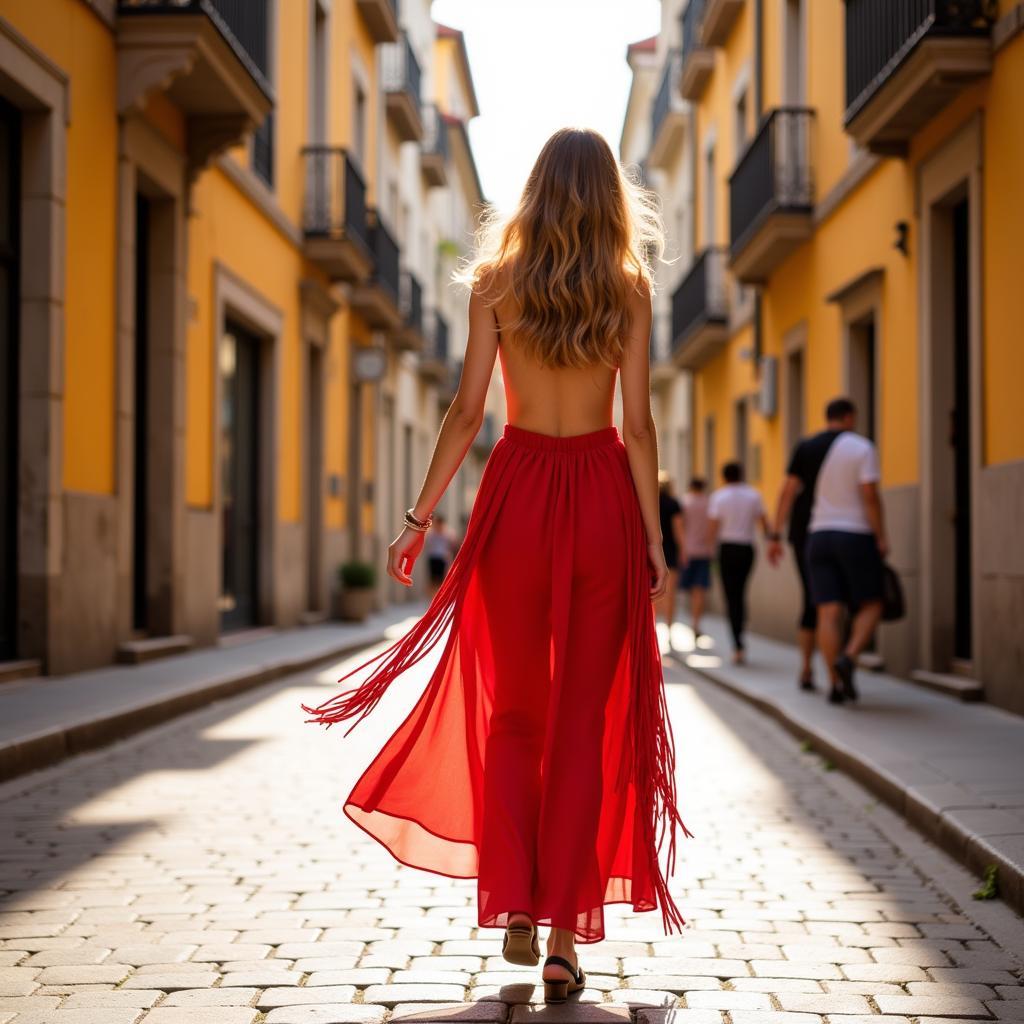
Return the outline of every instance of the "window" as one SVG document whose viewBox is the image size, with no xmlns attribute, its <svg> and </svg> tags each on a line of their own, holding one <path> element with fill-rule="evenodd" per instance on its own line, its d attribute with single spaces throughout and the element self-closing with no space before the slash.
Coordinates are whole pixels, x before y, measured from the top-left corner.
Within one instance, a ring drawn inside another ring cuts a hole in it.
<svg viewBox="0 0 1024 1024">
<path fill-rule="evenodd" d="M 313 20 L 310 47 L 311 86 L 310 107 L 310 143 L 314 145 L 324 145 L 327 140 L 328 25 L 326 12 L 320 0 L 313 3 Z"/>
<path fill-rule="evenodd" d="M 748 405 L 746 397 L 736 401 L 734 409 L 734 458 L 743 467 L 745 476 L 749 476 Z"/>
<path fill-rule="evenodd" d="M 717 240 L 716 223 L 716 201 L 715 158 L 715 145 L 709 145 L 705 154 L 705 205 L 704 246 L 709 247 L 715 245 Z"/>
<path fill-rule="evenodd" d="M 354 128 L 354 146 L 361 168 L 366 166 L 366 93 L 361 83 L 357 81 L 354 86 L 354 110 L 353 114 Z"/>
<path fill-rule="evenodd" d="M 748 92 L 745 88 L 736 98 L 734 112 L 735 126 L 735 152 L 738 159 L 745 149 L 748 139 Z"/>
<path fill-rule="evenodd" d="M 785 0 L 783 8 L 784 72 L 784 101 L 786 106 L 802 106 L 805 102 L 806 74 L 806 55 L 804 38 L 805 24 L 803 0 Z"/>
<path fill-rule="evenodd" d="M 715 426 L 714 415 L 705 418 L 704 435 L 704 473 L 708 488 L 713 488 L 715 484 L 716 463 L 715 440 Z"/>
<path fill-rule="evenodd" d="M 803 346 L 792 349 L 786 356 L 785 387 L 785 422 L 787 450 L 791 452 L 797 441 L 805 434 L 805 374 L 804 351 Z"/>
</svg>

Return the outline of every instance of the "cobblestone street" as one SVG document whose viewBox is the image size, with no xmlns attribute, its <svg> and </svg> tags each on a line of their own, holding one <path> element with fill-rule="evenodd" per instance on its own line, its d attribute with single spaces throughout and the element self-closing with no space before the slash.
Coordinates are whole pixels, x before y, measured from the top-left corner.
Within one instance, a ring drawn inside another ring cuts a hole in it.
<svg viewBox="0 0 1024 1024">
<path fill-rule="evenodd" d="M 664 937 L 658 915 L 608 908 L 608 942 L 579 949 L 590 980 L 580 1005 L 544 1008 L 538 969 L 511 968 L 499 955 L 500 931 L 476 929 L 475 885 L 401 867 L 343 816 L 339 804 L 378 743 L 412 705 L 424 677 L 405 679 L 349 738 L 305 724 L 298 703 L 323 700 L 340 668 L 283 680 L 2 788 L 0 932 L 0 1024 L 257 1024 L 377 1022 L 415 1011 L 471 1022 L 573 1020 L 661 1024 L 670 1008 L 679 1024 L 794 1024 L 970 1018 L 1024 1021 L 1022 922 L 1001 904 L 971 901 L 974 880 L 865 793 L 752 709 L 673 664 L 668 669 L 684 819 L 697 838 L 682 841 L 674 887 L 690 925 L 683 936 Z"/>
</svg>

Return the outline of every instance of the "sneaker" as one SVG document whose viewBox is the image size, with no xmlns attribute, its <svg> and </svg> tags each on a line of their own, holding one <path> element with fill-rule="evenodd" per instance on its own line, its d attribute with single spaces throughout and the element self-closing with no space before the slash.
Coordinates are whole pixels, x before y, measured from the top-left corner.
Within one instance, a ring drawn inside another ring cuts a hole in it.
<svg viewBox="0 0 1024 1024">
<path fill-rule="evenodd" d="M 845 654 L 841 654 L 834 664 L 834 668 L 841 682 L 843 695 L 846 700 L 854 701 L 858 700 L 858 693 L 854 683 L 854 677 L 855 663 Z"/>
</svg>

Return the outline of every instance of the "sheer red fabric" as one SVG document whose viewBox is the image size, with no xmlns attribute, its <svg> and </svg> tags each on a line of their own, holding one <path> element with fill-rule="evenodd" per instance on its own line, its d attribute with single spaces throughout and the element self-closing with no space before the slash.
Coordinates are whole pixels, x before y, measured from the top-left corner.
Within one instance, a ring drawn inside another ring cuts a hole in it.
<svg viewBox="0 0 1024 1024">
<path fill-rule="evenodd" d="M 478 879 L 478 920 L 481 927 L 504 927 L 510 912 L 527 911 L 537 923 L 572 929 L 581 944 L 603 939 L 605 904 L 626 902 L 636 911 L 661 910 L 666 935 L 685 924 L 666 883 L 675 866 L 677 825 L 689 837 L 677 810 L 674 748 L 649 589 L 646 536 L 623 442 L 615 426 L 580 435 L 556 437 L 507 425 L 487 461 L 462 545 L 428 610 L 404 636 L 342 677 L 343 682 L 373 665 L 364 682 L 313 708 L 302 705 L 313 721 L 329 725 L 354 718 L 349 730 L 371 712 L 391 682 L 443 642 L 441 654 L 423 694 L 353 787 L 343 807 L 346 814 L 404 864 L 444 875 Z M 665 871 L 658 860 L 667 846 Z"/>
</svg>

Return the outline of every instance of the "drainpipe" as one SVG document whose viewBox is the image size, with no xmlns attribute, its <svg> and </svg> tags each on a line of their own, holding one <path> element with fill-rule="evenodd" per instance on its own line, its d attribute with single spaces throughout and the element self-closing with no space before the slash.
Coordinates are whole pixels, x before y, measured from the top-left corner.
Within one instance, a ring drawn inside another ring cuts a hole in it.
<svg viewBox="0 0 1024 1024">
<path fill-rule="evenodd" d="M 754 73 L 753 77 L 754 103 L 756 125 L 759 127 L 763 111 L 764 102 L 763 89 L 763 46 L 764 24 L 764 0 L 754 0 Z M 760 360 L 763 348 L 762 305 L 762 293 L 759 287 L 754 296 L 753 329 L 754 367 L 756 378 L 760 378 Z"/>
</svg>

